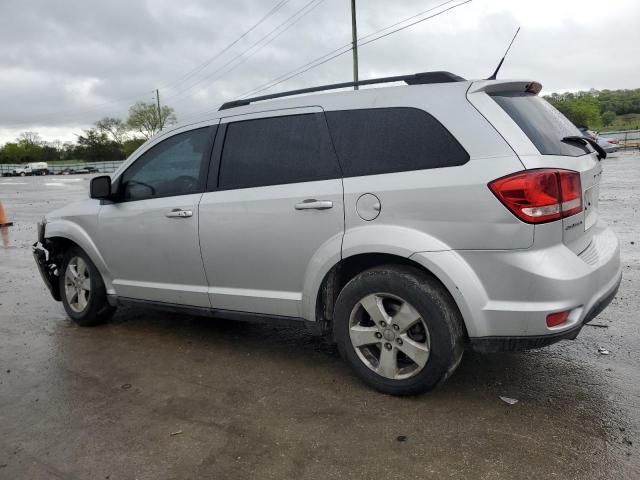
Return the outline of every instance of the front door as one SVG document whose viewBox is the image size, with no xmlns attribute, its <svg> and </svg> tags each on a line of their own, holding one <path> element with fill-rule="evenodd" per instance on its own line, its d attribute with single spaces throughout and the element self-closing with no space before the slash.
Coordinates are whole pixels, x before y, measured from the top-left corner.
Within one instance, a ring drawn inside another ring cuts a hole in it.
<svg viewBox="0 0 640 480">
<path fill-rule="evenodd" d="M 200 235 L 202 255 L 209 284 L 210 299 L 212 308 L 301 318 L 305 279 L 311 278 L 318 265 L 328 259 L 339 260 L 344 226 L 343 194 L 340 169 L 331 144 L 323 111 L 318 108 L 304 108 L 263 114 L 222 119 L 215 151 L 220 150 L 218 142 L 222 142 L 218 175 L 210 176 L 210 191 L 204 194 L 200 204 Z"/>
<path fill-rule="evenodd" d="M 212 141 L 217 127 L 205 127 L 180 132 L 156 144 L 140 156 L 117 180 L 118 197 L 114 203 L 102 206 L 99 216 L 99 248 L 112 271 L 114 288 L 119 297 L 199 307 L 210 307 L 207 291 L 207 280 L 203 267 L 198 238 L 198 206 L 206 181 Z"/>
</svg>

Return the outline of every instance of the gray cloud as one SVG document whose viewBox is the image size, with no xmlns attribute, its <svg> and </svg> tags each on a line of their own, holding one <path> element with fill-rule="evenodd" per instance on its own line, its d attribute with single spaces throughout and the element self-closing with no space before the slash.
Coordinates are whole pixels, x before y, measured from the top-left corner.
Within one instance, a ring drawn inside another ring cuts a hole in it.
<svg viewBox="0 0 640 480">
<path fill-rule="evenodd" d="M 292 0 L 223 56 L 186 80 L 175 82 L 239 36 L 269 10 L 278 1 L 238 0 L 230 2 L 198 0 L 111 0 L 107 3 L 66 0 L 3 0 L 0 9 L 0 142 L 12 139 L 20 130 L 39 129 L 44 136 L 68 138 L 104 115 L 126 117 L 128 106 L 137 100 L 150 101 L 154 88 L 161 87 L 162 100 L 176 109 L 179 119 L 210 109 L 350 41 L 349 1 L 325 0 L 274 41 L 222 76 L 234 63 L 212 74 L 310 0 Z M 500 76 L 538 79 L 544 84 L 546 92 L 569 89 L 608 88 L 636 88 L 639 74 L 640 6 L 631 0 L 611 0 L 605 8 L 600 2 L 571 1 L 554 4 L 551 0 L 527 1 L 474 0 L 473 3 L 361 48 L 361 77 L 446 69 L 471 79 L 490 75 L 518 24 L 524 27 Z M 444 1 L 418 1 L 358 0 L 360 35 L 365 35 Z M 280 90 L 350 79 L 351 73 L 350 55 L 345 55 L 274 88 Z"/>
</svg>

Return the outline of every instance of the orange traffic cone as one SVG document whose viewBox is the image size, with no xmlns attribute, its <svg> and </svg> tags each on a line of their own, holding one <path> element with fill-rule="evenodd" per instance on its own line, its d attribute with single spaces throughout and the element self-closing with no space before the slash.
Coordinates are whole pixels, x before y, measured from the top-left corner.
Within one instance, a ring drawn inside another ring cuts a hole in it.
<svg viewBox="0 0 640 480">
<path fill-rule="evenodd" d="M 9 237 L 8 228 L 14 224 L 8 221 L 4 208 L 0 200 L 0 236 L 2 236 L 3 244 L 6 249 L 9 243 Z"/>
<path fill-rule="evenodd" d="M 4 208 L 1 201 L 0 202 L 0 227 L 8 227 L 13 226 L 13 222 L 9 222 L 6 215 Z"/>
</svg>

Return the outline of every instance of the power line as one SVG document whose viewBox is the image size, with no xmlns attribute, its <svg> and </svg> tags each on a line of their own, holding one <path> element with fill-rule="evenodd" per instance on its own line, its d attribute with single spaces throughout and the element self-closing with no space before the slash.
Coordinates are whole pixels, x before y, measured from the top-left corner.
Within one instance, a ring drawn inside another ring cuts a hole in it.
<svg viewBox="0 0 640 480">
<path fill-rule="evenodd" d="M 269 89 L 288 80 L 326 63 L 351 51 L 351 42 L 340 47 L 280 76 L 273 80 L 239 96 L 239 98 L 243 98 L 247 96 L 256 94 Z M 448 0 L 443 3 L 393 24 L 358 39 L 359 46 L 364 46 L 385 37 L 440 15 L 472 1 L 473 0 L 467 0 L 461 3 L 454 5 L 434 14 L 389 32 L 376 37 L 373 36 L 429 12 L 451 3 L 456 0 Z M 362 42 L 366 39 L 370 40 Z"/>
<path fill-rule="evenodd" d="M 352 44 L 348 43 L 276 78 L 254 89 L 239 96 L 238 98 L 242 98 L 256 94 L 269 89 L 288 80 L 350 52 Z M 359 41 L 369 39 L 359 44 L 359 46 L 367 45 L 383 38 L 430 19 L 438 16 L 472 1 L 473 0 L 467 0 L 449 7 L 434 14 L 416 21 L 387 33 L 379 35 L 380 33 L 407 22 L 408 21 L 449 4 L 457 0 L 448 0 L 435 6 L 371 33 L 359 39 Z M 209 108 L 205 110 L 187 115 L 185 118 L 194 118 L 200 115 L 204 115 L 215 112 L 221 104 L 213 108 Z"/>
<path fill-rule="evenodd" d="M 318 6 L 326 0 L 311 0 L 284 21 L 246 49 L 232 58 L 214 71 L 198 80 L 183 90 L 168 97 L 174 99 L 190 91 L 196 86 L 205 81 L 210 79 L 222 71 L 215 79 L 216 80 L 228 73 L 246 61 L 277 38 L 303 18 Z M 240 61 L 230 69 L 223 71 L 227 67 L 240 58 Z M 246 57 L 246 53 L 257 47 L 258 47 Z M 272 38 L 268 38 L 275 32 L 277 32 Z M 268 39 L 264 44 L 260 45 L 265 39 Z M 285 28 L 278 32 L 283 26 Z"/>
<path fill-rule="evenodd" d="M 188 72 L 173 81 L 163 85 L 157 88 L 168 88 L 173 85 L 186 81 L 190 77 L 195 75 L 207 67 L 253 31 L 268 18 L 287 4 L 291 0 L 281 0 L 259 20 L 237 38 L 215 54 L 215 55 Z"/>
</svg>

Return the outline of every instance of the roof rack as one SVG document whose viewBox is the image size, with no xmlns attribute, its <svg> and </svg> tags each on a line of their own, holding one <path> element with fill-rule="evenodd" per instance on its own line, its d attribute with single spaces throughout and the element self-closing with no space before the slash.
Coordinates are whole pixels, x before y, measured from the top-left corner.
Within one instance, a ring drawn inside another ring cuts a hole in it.
<svg viewBox="0 0 640 480">
<path fill-rule="evenodd" d="M 350 82 L 346 82 L 314 87 L 283 92 L 250 98 L 231 101 L 224 103 L 218 110 L 224 110 L 236 107 L 248 105 L 254 102 L 279 98 L 302 94 L 359 86 L 388 83 L 403 81 L 409 85 L 457 82 L 466 81 L 462 77 L 446 71 L 436 71 L 432 72 L 425 72 L 408 75 L 387 77 Z"/>
</svg>

